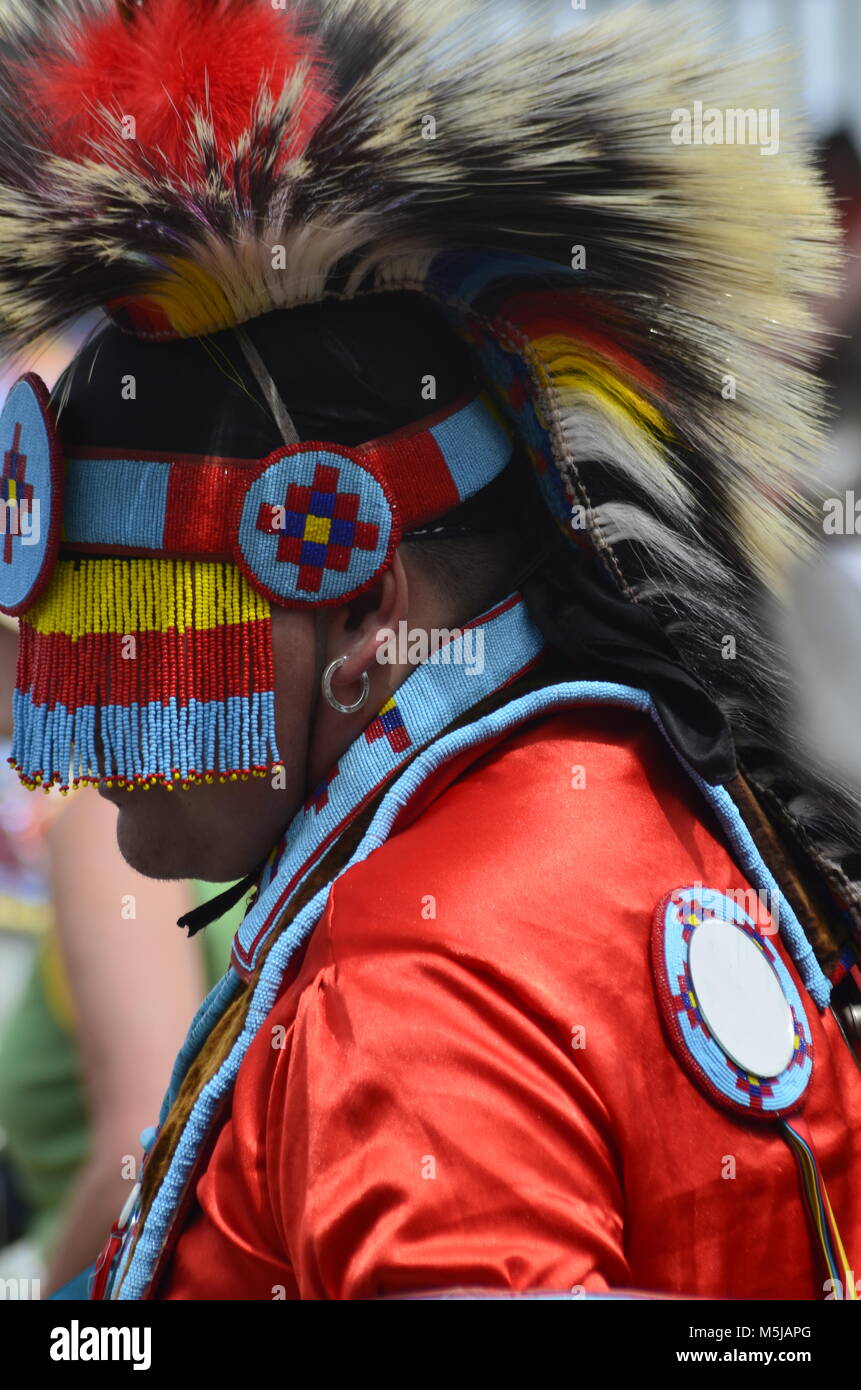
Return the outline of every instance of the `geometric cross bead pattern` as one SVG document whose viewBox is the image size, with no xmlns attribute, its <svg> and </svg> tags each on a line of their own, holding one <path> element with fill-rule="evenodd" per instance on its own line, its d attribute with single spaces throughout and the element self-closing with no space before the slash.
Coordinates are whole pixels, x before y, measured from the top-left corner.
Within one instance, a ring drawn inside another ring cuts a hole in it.
<svg viewBox="0 0 861 1390">
<path fill-rule="evenodd" d="M 3 538 L 0 547 L 0 610 L 15 616 L 33 605 L 56 564 L 61 526 L 62 492 L 61 450 L 51 415 L 47 388 L 37 375 L 29 372 L 15 383 L 7 395 L 0 418 L 0 529 Z"/>
<path fill-rule="evenodd" d="M 395 753 L 405 752 L 413 743 L 400 710 L 395 699 L 391 696 L 378 715 L 368 726 L 365 731 L 365 741 L 370 744 L 384 738 L 388 739 L 391 750 Z"/>
<path fill-rule="evenodd" d="M 735 896 L 699 885 L 675 889 L 657 905 L 652 932 L 652 964 L 661 1015 L 676 1056 L 699 1089 L 718 1104 L 752 1120 L 773 1121 L 800 1107 L 813 1073 L 813 1040 L 800 992 L 772 940 L 760 930 Z M 736 1022 L 735 1036 L 755 1033 L 763 1021 L 756 1016 L 756 980 L 766 984 L 778 1006 L 769 1016 L 777 1034 L 761 1054 L 782 1058 L 775 1075 L 758 1075 L 740 1064 L 738 1050 L 730 1043 Z M 730 985 L 733 969 L 750 971 L 754 990 L 737 989 L 737 1002 L 725 980 L 704 977 L 703 968 L 720 969 L 720 945 L 723 937 Z M 697 968 L 697 942 L 708 945 Z M 699 970 L 700 989 L 713 997 L 704 1001 L 694 984 Z M 736 1021 L 731 1017 L 734 1006 L 743 1013 Z M 722 1005 L 722 1014 L 715 1009 L 715 999 Z"/>
<path fill-rule="evenodd" d="M 299 444 L 272 457 L 244 495 L 234 541 L 238 561 L 252 582 L 277 603 L 297 606 L 341 603 L 370 585 L 388 563 L 397 542 L 392 506 L 380 482 L 367 468 L 351 457 L 348 448 Z"/>
</svg>

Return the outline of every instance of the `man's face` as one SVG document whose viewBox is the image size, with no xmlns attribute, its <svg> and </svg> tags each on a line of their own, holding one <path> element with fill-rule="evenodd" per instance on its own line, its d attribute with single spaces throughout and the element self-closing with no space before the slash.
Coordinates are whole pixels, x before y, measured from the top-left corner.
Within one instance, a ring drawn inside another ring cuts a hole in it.
<svg viewBox="0 0 861 1390">
<path fill-rule="evenodd" d="M 198 785 L 170 791 L 160 786 L 132 791 L 101 786 L 100 794 L 118 807 L 117 837 L 120 851 L 133 869 L 153 878 L 197 878 L 221 883 L 246 876 L 264 859 L 305 798 L 308 743 L 317 696 L 315 619 L 307 613 L 273 608 L 272 625 L 277 743 L 283 762 L 283 772 L 241 780 Z"/>
</svg>

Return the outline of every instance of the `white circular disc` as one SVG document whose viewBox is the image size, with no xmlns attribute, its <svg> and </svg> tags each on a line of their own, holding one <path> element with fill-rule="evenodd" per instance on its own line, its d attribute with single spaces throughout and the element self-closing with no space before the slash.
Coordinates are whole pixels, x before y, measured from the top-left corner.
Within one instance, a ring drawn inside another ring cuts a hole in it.
<svg viewBox="0 0 861 1390">
<path fill-rule="evenodd" d="M 747 1073 L 764 1078 L 780 1075 L 790 1063 L 794 1049 L 794 1026 L 791 1010 L 775 971 L 748 934 L 733 924 L 716 918 L 705 920 L 694 929 L 689 946 L 689 963 L 691 980 L 699 1008 L 712 1035 L 727 1055 Z"/>
</svg>

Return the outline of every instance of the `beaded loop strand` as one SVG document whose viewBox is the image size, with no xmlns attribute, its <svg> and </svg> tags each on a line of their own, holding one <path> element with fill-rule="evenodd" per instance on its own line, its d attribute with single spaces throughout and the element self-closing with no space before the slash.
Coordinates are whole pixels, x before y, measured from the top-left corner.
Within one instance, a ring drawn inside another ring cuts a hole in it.
<svg viewBox="0 0 861 1390">
<path fill-rule="evenodd" d="M 232 563 L 147 558 L 61 560 L 43 596 L 21 620 L 14 712 L 15 731 L 10 761 L 27 787 L 68 789 L 101 782 L 128 787 L 160 785 L 171 788 L 265 774 L 281 762 L 276 745 L 270 607 Z"/>
</svg>

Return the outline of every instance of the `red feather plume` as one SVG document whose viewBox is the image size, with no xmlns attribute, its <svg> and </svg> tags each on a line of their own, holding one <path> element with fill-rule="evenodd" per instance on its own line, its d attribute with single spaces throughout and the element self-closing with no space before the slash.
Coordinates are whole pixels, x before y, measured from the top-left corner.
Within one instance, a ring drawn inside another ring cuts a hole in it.
<svg viewBox="0 0 861 1390">
<path fill-rule="evenodd" d="M 192 106 L 211 114 L 218 155 L 223 168 L 230 163 L 229 146 L 249 127 L 252 110 L 262 85 L 276 98 L 299 63 L 309 64 L 301 107 L 292 123 L 290 141 L 281 158 L 299 154 L 333 102 L 327 91 L 327 68 L 315 41 L 299 33 L 290 12 L 273 8 L 269 0 L 149 0 L 144 7 L 132 9 L 124 2 L 115 10 L 81 24 L 66 50 L 43 58 L 36 70 L 27 72 L 25 91 L 44 127 L 54 130 L 52 144 L 56 154 L 78 159 L 93 155 L 91 140 L 104 147 L 105 124 L 97 109 L 101 105 L 117 116 L 134 116 L 136 144 L 150 160 L 182 175 L 188 171 L 194 127 L 189 118 Z"/>
</svg>

